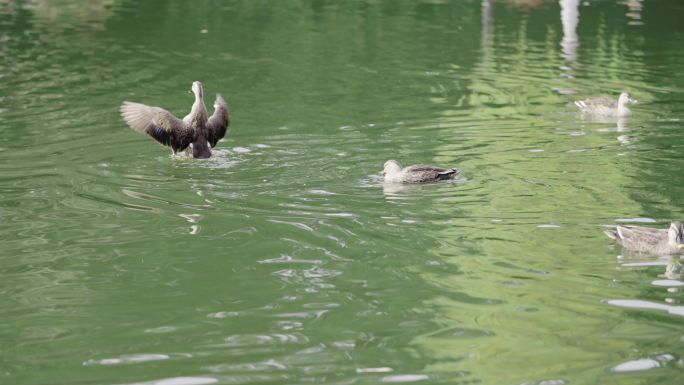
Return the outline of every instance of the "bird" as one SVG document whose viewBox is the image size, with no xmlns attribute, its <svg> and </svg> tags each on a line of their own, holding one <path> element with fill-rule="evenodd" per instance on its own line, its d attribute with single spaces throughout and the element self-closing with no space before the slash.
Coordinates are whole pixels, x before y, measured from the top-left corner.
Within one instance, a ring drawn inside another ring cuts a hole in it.
<svg viewBox="0 0 684 385">
<path fill-rule="evenodd" d="M 445 168 L 422 164 L 414 165 L 402 168 L 399 162 L 395 160 L 388 160 L 384 165 L 383 173 L 385 182 L 412 183 L 423 183 L 451 179 L 461 172 L 454 168 Z"/>
<path fill-rule="evenodd" d="M 681 222 L 677 221 L 672 221 L 668 230 L 634 226 L 626 226 L 618 225 L 615 230 L 605 230 L 604 233 L 624 248 L 637 253 L 656 254 L 676 254 L 681 252 L 684 248 L 684 228 Z"/>
<path fill-rule="evenodd" d="M 120 112 L 123 119 L 131 128 L 141 133 L 146 133 L 163 145 L 170 147 L 173 155 L 190 148 L 194 158 L 211 158 L 211 148 L 215 147 L 219 140 L 223 138 L 230 123 L 229 109 L 227 104 L 221 95 L 217 93 L 214 105 L 214 113 L 209 118 L 204 102 L 203 87 L 201 82 L 194 81 L 189 92 L 194 93 L 195 99 L 189 114 L 182 119 L 176 117 L 165 109 L 134 102 L 124 101 L 120 107 Z"/>
<path fill-rule="evenodd" d="M 589 98 L 587 99 L 574 101 L 574 104 L 579 107 L 582 113 L 592 115 L 612 117 L 626 117 L 631 115 L 631 111 L 627 108 L 626 104 L 630 103 L 635 104 L 639 102 L 626 92 L 622 92 L 617 101 L 613 99 L 605 97 Z"/>
</svg>

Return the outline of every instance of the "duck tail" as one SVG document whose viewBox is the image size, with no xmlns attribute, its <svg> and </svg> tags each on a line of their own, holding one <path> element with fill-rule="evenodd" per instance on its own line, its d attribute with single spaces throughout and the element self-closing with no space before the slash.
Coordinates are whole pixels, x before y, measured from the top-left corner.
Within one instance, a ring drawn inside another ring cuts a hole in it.
<svg viewBox="0 0 684 385">
<path fill-rule="evenodd" d="M 448 179 L 454 177 L 460 173 L 461 172 L 457 169 L 453 168 L 438 173 L 438 178 L 441 179 Z"/>
<path fill-rule="evenodd" d="M 604 233 L 609 237 L 614 240 L 616 240 L 620 237 L 619 236 L 616 230 L 605 230 Z"/>
</svg>

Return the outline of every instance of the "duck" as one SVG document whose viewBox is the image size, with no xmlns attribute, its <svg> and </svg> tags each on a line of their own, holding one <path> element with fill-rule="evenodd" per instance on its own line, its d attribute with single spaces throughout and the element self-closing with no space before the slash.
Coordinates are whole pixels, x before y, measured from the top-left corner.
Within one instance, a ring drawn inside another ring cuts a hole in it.
<svg viewBox="0 0 684 385">
<path fill-rule="evenodd" d="M 121 116 L 128 126 L 138 132 L 147 134 L 163 145 L 171 148 L 173 156 L 186 149 L 195 158 L 205 159 L 211 157 L 211 149 L 224 137 L 230 122 L 229 109 L 227 104 L 221 95 L 217 93 L 214 105 L 214 113 L 209 117 L 204 102 L 203 87 L 201 82 L 194 81 L 189 92 L 194 94 L 195 99 L 189 114 L 180 119 L 161 107 L 150 106 L 140 103 L 125 101 L 121 104 L 120 109 Z"/>
<path fill-rule="evenodd" d="M 615 117 L 627 117 L 631 115 L 631 111 L 627 108 L 626 104 L 630 103 L 635 104 L 639 102 L 627 92 L 622 92 L 617 101 L 606 97 L 589 98 L 587 99 L 574 101 L 574 104 L 579 107 L 582 113 L 591 115 Z"/>
<path fill-rule="evenodd" d="M 409 166 L 402 168 L 399 162 L 395 160 L 388 160 L 384 165 L 383 173 L 385 182 L 404 183 L 420 183 L 433 182 L 441 180 L 452 179 L 461 172 L 454 168 L 444 168 L 430 165 L 420 164 Z"/>
<path fill-rule="evenodd" d="M 618 225 L 615 230 L 607 230 L 603 232 L 624 248 L 637 253 L 656 254 L 677 254 L 682 252 L 684 248 L 684 228 L 681 222 L 677 221 L 672 221 L 668 230 L 636 226 L 628 226 Z"/>
</svg>

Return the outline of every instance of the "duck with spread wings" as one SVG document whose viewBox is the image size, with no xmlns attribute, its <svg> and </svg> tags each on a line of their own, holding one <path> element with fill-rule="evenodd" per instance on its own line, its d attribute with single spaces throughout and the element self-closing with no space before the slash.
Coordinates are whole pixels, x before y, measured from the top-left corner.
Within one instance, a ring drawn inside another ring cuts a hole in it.
<svg viewBox="0 0 684 385">
<path fill-rule="evenodd" d="M 228 106 L 222 96 L 217 94 L 214 104 L 215 112 L 209 117 L 204 103 L 203 88 L 199 81 L 194 81 L 191 90 L 195 97 L 190 113 L 182 119 L 176 117 L 165 109 L 134 102 L 124 101 L 119 109 L 124 120 L 132 129 L 149 135 L 163 145 L 171 147 L 173 155 L 190 148 L 194 158 L 211 158 L 211 149 L 224 137 L 230 122 Z"/>
</svg>

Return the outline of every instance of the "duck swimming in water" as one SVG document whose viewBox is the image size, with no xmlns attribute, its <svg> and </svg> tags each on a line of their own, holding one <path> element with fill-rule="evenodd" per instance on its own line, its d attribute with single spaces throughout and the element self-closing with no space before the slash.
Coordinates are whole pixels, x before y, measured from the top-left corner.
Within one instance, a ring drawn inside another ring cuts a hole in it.
<svg viewBox="0 0 684 385">
<path fill-rule="evenodd" d="M 579 107 L 582 113 L 590 115 L 610 117 L 626 117 L 631 115 L 631 111 L 627 108 L 626 104 L 630 103 L 635 104 L 639 102 L 628 93 L 623 91 L 620 95 L 617 101 L 613 99 L 605 97 L 591 98 L 575 101 L 574 104 Z"/>
<path fill-rule="evenodd" d="M 209 118 L 204 102 L 202 84 L 198 81 L 194 81 L 191 90 L 195 97 L 190 113 L 180 120 L 165 109 L 134 102 L 124 101 L 119 109 L 124 120 L 132 129 L 149 135 L 160 143 L 171 148 L 174 155 L 190 147 L 194 158 L 210 158 L 212 149 L 225 134 L 229 124 L 229 109 L 221 95 L 217 94 L 214 104 L 214 114 Z"/>
<path fill-rule="evenodd" d="M 395 160 L 388 160 L 384 165 L 383 173 L 385 182 L 406 183 L 421 183 L 432 182 L 441 180 L 452 179 L 459 174 L 459 170 L 452 168 L 448 169 L 429 165 L 421 165 L 423 164 L 408 166 L 404 168 Z"/>
<path fill-rule="evenodd" d="M 668 230 L 650 228 L 646 227 L 618 225 L 615 230 L 605 230 L 605 234 L 626 249 L 637 253 L 656 254 L 676 254 L 684 251 L 684 229 L 681 222 L 677 221 L 672 221 Z"/>
</svg>

